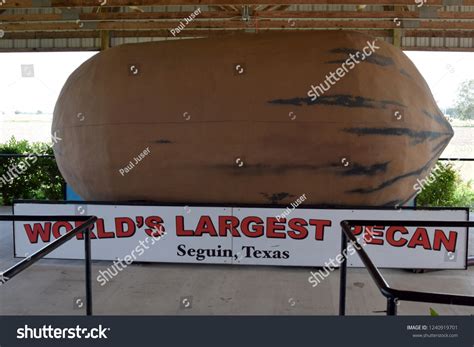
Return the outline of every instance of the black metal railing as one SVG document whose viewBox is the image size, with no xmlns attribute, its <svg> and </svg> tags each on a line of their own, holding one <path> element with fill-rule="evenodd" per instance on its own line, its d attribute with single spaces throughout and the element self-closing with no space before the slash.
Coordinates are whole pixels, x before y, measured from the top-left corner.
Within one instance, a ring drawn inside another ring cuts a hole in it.
<svg viewBox="0 0 474 347">
<path fill-rule="evenodd" d="M 474 161 L 474 158 L 439 158 L 438 161 L 466 161 L 466 162 L 470 161 Z"/>
<path fill-rule="evenodd" d="M 83 232 L 84 238 L 85 264 L 86 313 L 88 316 L 93 314 L 92 288 L 91 273 L 91 241 L 90 232 L 94 224 L 97 220 L 97 216 L 52 216 L 10 215 L 8 216 L 0 216 L 0 221 L 61 221 L 84 222 L 67 233 L 61 236 L 51 243 L 45 246 L 31 255 L 14 265 L 2 273 L 2 282 L 5 283 L 62 245 L 78 234 Z"/>
<path fill-rule="evenodd" d="M 426 292 L 422 292 L 396 289 L 391 287 L 384 278 L 379 270 L 374 264 L 363 248 L 358 242 L 351 228 L 357 226 L 372 226 L 376 225 L 385 226 L 398 226 L 415 227 L 419 226 L 428 227 L 474 227 L 474 222 L 448 221 L 415 221 L 399 220 L 395 221 L 379 220 L 346 220 L 341 222 L 342 229 L 341 242 L 341 254 L 343 258 L 340 269 L 340 288 L 339 315 L 345 315 L 346 307 L 347 258 L 347 246 L 348 240 L 353 244 L 358 254 L 381 293 L 387 298 L 387 315 L 397 315 L 397 303 L 400 301 L 405 301 L 446 304 L 470 306 L 474 306 L 474 296 L 457 295 L 444 293 Z"/>
<path fill-rule="evenodd" d="M 38 158 L 50 158 L 55 159 L 55 157 L 54 155 L 42 154 L 36 154 L 32 153 L 28 154 L 8 154 L 0 153 L 0 158 L 27 158 L 33 156 L 37 157 Z"/>
</svg>

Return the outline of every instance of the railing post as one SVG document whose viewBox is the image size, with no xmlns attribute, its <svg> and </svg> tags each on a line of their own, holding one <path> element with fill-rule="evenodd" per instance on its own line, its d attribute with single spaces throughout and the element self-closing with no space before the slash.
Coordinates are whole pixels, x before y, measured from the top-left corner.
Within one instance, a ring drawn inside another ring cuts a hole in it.
<svg viewBox="0 0 474 347">
<path fill-rule="evenodd" d="M 90 232 L 92 229 L 92 225 L 84 231 L 85 255 L 85 278 L 86 300 L 86 312 L 87 316 L 92 316 L 92 305 L 93 307 L 92 300 L 92 292 L 91 269 L 91 243 Z"/>
<path fill-rule="evenodd" d="M 387 298 L 387 316 L 396 316 L 397 314 L 397 302 L 398 302 L 397 298 L 392 297 L 388 297 L 390 298 Z"/>
<path fill-rule="evenodd" d="M 344 257 L 340 265 L 340 282 L 339 305 L 339 316 L 345 316 L 346 298 L 346 292 L 347 270 L 347 261 L 346 257 L 347 253 L 347 238 L 344 230 L 342 228 L 341 243 L 341 252 L 340 254 Z"/>
</svg>

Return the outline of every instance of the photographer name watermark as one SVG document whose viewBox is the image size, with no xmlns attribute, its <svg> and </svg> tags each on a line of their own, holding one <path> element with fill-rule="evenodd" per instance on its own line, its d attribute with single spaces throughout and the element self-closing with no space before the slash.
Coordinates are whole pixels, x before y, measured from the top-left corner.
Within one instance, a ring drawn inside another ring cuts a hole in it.
<svg viewBox="0 0 474 347">
<path fill-rule="evenodd" d="M 181 20 L 178 26 L 173 29 L 170 29 L 171 34 L 175 37 L 178 34 L 201 13 L 201 9 L 199 8 L 198 8 L 187 17 L 183 18 L 182 22 Z M 184 20 L 184 24 L 183 22 Z"/>
<path fill-rule="evenodd" d="M 306 200 L 306 195 L 304 194 L 303 193 L 300 197 L 293 202 L 291 203 L 291 207 L 292 208 L 288 207 L 280 214 L 274 217 L 276 218 L 279 223 L 280 221 L 280 219 L 284 219 L 290 215 L 298 206 Z"/>
<path fill-rule="evenodd" d="M 133 160 L 128 163 L 125 167 L 121 168 L 118 170 L 121 175 L 124 176 L 133 170 L 144 158 L 148 156 L 151 152 L 149 147 L 148 146 L 145 150 L 138 154 L 138 156 L 133 158 Z"/>
</svg>

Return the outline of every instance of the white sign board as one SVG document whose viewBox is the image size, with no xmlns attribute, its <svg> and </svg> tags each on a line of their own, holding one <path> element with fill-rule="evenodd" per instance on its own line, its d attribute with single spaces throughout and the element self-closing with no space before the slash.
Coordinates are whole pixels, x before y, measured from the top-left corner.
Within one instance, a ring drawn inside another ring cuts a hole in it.
<svg viewBox="0 0 474 347">
<path fill-rule="evenodd" d="M 280 218 L 283 208 L 259 208 L 127 205 L 84 204 L 15 203 L 14 210 L 15 215 L 94 215 L 99 218 L 92 231 L 92 257 L 96 260 L 132 259 L 136 261 L 151 262 L 302 266 L 318 267 L 337 264 L 335 260 L 340 251 L 341 230 L 340 221 L 348 219 L 375 219 L 398 220 L 467 221 L 469 216 L 466 210 L 433 210 L 337 209 L 299 208 L 292 210 L 286 218 Z M 464 269 L 466 265 L 467 249 L 467 228 L 388 227 L 368 226 L 357 228 L 353 231 L 366 251 L 377 266 L 389 268 Z M 73 228 L 78 223 L 68 222 L 15 222 L 15 257 L 26 257 Z M 47 256 L 51 258 L 84 259 L 84 246 L 81 234 Z M 349 266 L 361 267 L 362 263 L 357 254 L 349 254 Z"/>
</svg>

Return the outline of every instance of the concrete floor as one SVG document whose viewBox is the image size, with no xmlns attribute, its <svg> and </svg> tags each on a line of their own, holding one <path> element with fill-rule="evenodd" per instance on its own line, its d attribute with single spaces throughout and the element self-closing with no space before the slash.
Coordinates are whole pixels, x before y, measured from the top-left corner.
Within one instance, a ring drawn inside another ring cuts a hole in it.
<svg viewBox="0 0 474 347">
<path fill-rule="evenodd" d="M 308 281 L 309 268 L 231 266 L 224 265 L 132 264 L 120 273 L 110 282 L 103 286 L 93 280 L 94 313 L 100 315 L 336 315 L 338 307 L 339 273 L 335 271 L 314 289 Z M 84 266 L 82 261 L 44 259 L 40 261 L 19 275 L 0 287 L 0 315 L 84 315 Z M 418 274 L 403 270 L 382 270 L 392 287 L 403 289 L 448 292 L 474 296 L 474 266 L 468 270 L 434 271 Z M 365 269 L 349 269 L 347 301 L 348 315 L 384 315 L 380 311 L 385 310 L 385 300 L 379 292 Z M 399 315 L 428 315 L 431 306 L 441 315 L 474 315 L 474 307 L 469 307 L 401 302 L 399 306 Z M 0 222 L 0 269 L 4 269 L 20 260 L 13 258 L 12 227 L 10 222 Z M 98 261 L 93 263 L 93 279 L 103 270 L 110 266 L 112 262 Z M 474 238 L 471 232 L 470 254 L 474 254 Z M 10 208 L 0 208 L 0 214 L 10 214 Z"/>
</svg>

